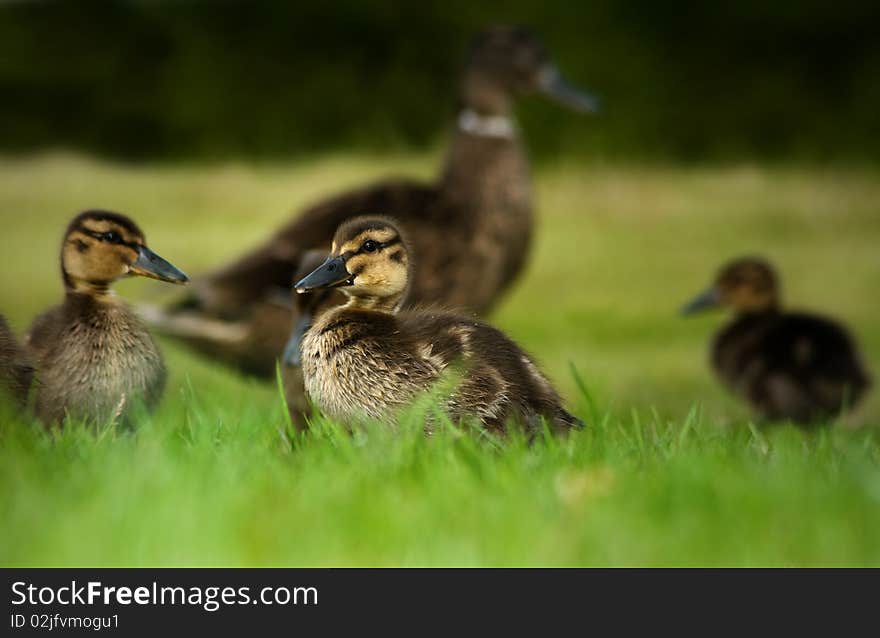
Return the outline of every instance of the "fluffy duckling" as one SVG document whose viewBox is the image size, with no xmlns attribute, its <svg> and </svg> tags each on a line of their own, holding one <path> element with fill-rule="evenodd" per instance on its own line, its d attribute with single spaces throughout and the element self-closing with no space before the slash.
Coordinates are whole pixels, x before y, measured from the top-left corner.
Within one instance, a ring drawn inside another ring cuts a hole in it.
<svg viewBox="0 0 880 638">
<path fill-rule="evenodd" d="M 123 277 L 138 275 L 181 284 L 189 281 L 185 274 L 146 247 L 144 234 L 132 220 L 120 214 L 99 210 L 89 210 L 75 217 L 66 229 L 61 250 L 61 265 L 65 291 L 64 303 L 45 312 L 34 321 L 26 337 L 25 345 L 36 364 L 39 382 L 35 395 L 35 412 L 45 424 L 60 421 L 67 415 L 101 424 L 117 418 L 124 418 L 136 403 L 142 402 L 149 410 L 157 404 L 164 387 L 166 372 L 159 348 L 141 322 L 111 290 L 112 283 Z"/>
<path fill-rule="evenodd" d="M 24 404 L 30 387 L 33 373 L 33 368 L 26 353 L 16 338 L 5 318 L 0 314 L 0 397 L 6 396 L 20 405 Z"/>
<path fill-rule="evenodd" d="M 188 297 L 168 310 L 149 310 L 150 324 L 159 331 L 180 339 L 209 356 L 225 360 L 246 371 L 265 376 L 274 374 L 276 360 L 289 332 L 289 313 L 269 301 L 281 290 L 287 290 L 306 250 L 328 250 L 327 242 L 341 223 L 354 216 L 380 211 L 397 219 L 419 255 L 411 280 L 410 303 L 438 303 L 485 315 L 521 273 L 530 247 L 534 222 L 528 158 L 513 119 L 513 106 L 519 97 L 530 94 L 542 95 L 578 112 L 593 112 L 598 108 L 595 98 L 566 84 L 537 35 L 524 28 L 497 26 L 479 34 L 471 47 L 459 86 L 458 99 L 460 110 L 454 125 L 445 162 L 436 180 L 387 179 L 329 197 L 307 208 L 254 249 L 197 280 Z"/>
<path fill-rule="evenodd" d="M 737 314 L 715 337 L 711 351 L 711 363 L 718 376 L 732 391 L 746 400 L 757 413 L 767 420 L 789 420 L 806 425 L 827 422 L 845 409 L 856 405 L 870 385 L 869 375 L 861 363 L 857 348 L 845 327 L 827 318 L 810 314 L 781 311 L 778 279 L 770 264 L 759 258 L 740 258 L 724 266 L 717 276 L 714 285 L 682 308 L 685 314 L 720 306 L 730 308 Z"/>
<path fill-rule="evenodd" d="M 475 417 L 486 430 L 503 432 L 508 419 L 517 418 L 533 433 L 543 416 L 555 431 L 567 431 L 581 423 L 564 409 L 558 394 L 530 357 L 500 331 L 477 320 L 442 311 L 400 309 L 412 272 L 409 248 L 396 223 L 387 218 L 363 217 L 344 222 L 334 234 L 331 255 L 320 267 L 294 285 L 298 293 L 338 288 L 348 299 L 346 305 L 323 312 L 303 337 L 301 351 L 302 367 L 307 393 L 325 414 L 349 422 L 363 417 L 385 420 L 443 379 L 446 373 L 462 372 L 461 382 L 445 402 L 450 418 Z"/>
</svg>

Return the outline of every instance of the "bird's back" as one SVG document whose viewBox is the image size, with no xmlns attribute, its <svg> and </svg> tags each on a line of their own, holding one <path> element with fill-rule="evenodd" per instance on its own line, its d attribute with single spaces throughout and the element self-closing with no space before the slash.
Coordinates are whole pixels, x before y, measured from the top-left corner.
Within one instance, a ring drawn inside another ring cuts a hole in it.
<svg viewBox="0 0 880 638">
<path fill-rule="evenodd" d="M 442 364 L 444 369 L 460 365 L 461 380 L 451 398 L 450 406 L 453 416 L 477 415 L 485 427 L 502 431 L 510 418 L 519 419 L 529 428 L 537 427 L 539 418 L 544 417 L 554 429 L 564 430 L 581 425 L 580 421 L 564 410 L 559 395 L 529 355 L 501 331 L 479 320 L 453 313 L 423 310 L 400 314 L 401 332 L 417 347 L 421 347 L 428 359 Z M 425 344 L 429 344 L 430 350 L 425 350 Z"/>
<path fill-rule="evenodd" d="M 555 430 L 566 430 L 582 424 L 563 409 L 557 393 L 529 356 L 502 332 L 478 320 L 448 312 L 422 309 L 392 313 L 342 308 L 327 313 L 311 328 L 303 343 L 303 366 L 308 392 L 327 414 L 343 418 L 359 413 L 380 419 L 412 403 L 418 395 L 436 390 L 436 384 L 446 378 L 451 384 L 446 402 L 447 410 L 453 419 L 476 416 L 486 429 L 503 431 L 508 420 L 519 418 L 527 428 L 537 428 L 540 417 L 545 417 Z"/>
</svg>

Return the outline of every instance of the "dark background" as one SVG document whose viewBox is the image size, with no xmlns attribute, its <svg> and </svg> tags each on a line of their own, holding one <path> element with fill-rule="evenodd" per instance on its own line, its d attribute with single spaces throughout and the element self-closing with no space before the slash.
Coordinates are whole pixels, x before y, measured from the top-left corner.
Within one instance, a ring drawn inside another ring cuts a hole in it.
<svg viewBox="0 0 880 638">
<path fill-rule="evenodd" d="M 634 0 L 509 0 L 496 6 L 477 2 L 356 2 L 348 0 L 310 3 L 222 2 L 12 3 L 0 7 L 0 153 L 71 147 L 121 159 L 166 159 L 275 158 L 331 149 L 356 148 L 375 150 L 420 148 L 437 142 L 454 111 L 456 79 L 470 36 L 482 26 L 498 21 L 531 25 L 543 35 L 551 52 L 570 78 L 602 95 L 606 108 L 601 118 L 559 117 L 558 108 L 535 99 L 524 100 L 518 114 L 534 154 L 546 160 L 561 152 L 603 157 L 697 161 L 745 158 L 816 160 L 880 160 L 880 13 L 877 3 L 741 0 L 736 3 Z"/>
</svg>

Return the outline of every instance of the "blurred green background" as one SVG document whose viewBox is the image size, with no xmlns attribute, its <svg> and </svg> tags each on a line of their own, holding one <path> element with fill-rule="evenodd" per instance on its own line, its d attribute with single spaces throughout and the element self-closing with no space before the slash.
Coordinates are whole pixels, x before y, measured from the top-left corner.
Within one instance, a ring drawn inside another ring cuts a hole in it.
<svg viewBox="0 0 880 638">
<path fill-rule="evenodd" d="M 735 3 L 634 0 L 508 0 L 503 3 L 448 1 L 403 2 L 345 0 L 332 2 L 219 2 L 13 3 L 0 9 L 0 152 L 67 146 L 120 158 L 161 158 L 276 157 L 351 146 L 373 150 L 411 150 L 437 142 L 454 110 L 456 76 L 473 32 L 495 21 L 529 24 L 542 34 L 564 72 L 604 96 L 607 107 L 600 124 L 587 119 L 557 117 L 556 108 L 536 100 L 525 103 L 519 114 L 535 157 L 546 158 L 561 152 L 616 158 L 659 158 L 692 161 L 749 157 L 877 160 L 880 155 L 880 49 L 877 2 L 741 0 Z"/>
</svg>

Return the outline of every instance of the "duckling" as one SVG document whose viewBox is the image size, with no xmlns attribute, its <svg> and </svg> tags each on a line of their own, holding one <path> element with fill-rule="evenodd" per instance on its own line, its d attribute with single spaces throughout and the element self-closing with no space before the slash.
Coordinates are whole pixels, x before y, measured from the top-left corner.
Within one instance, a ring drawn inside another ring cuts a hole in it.
<svg viewBox="0 0 880 638">
<path fill-rule="evenodd" d="M 323 312 L 304 335 L 301 347 L 302 367 L 307 393 L 325 414 L 348 423 L 363 418 L 388 419 L 450 374 L 463 373 L 460 383 L 444 404 L 451 419 L 476 418 L 487 431 L 503 432 L 509 419 L 519 419 L 533 434 L 543 416 L 555 432 L 564 432 L 582 424 L 563 408 L 559 395 L 531 358 L 500 331 L 480 321 L 446 311 L 401 309 L 413 273 L 408 242 L 396 222 L 384 217 L 358 217 L 341 224 L 333 238 L 331 255 L 322 265 L 294 285 L 298 293 L 338 288 L 348 299 L 346 305 Z"/>
<path fill-rule="evenodd" d="M 419 258 L 413 273 L 410 303 L 440 303 L 486 315 L 522 271 L 531 244 L 533 225 L 532 198 L 527 157 L 512 118 L 513 103 L 520 95 L 540 93 L 578 112 L 596 112 L 597 99 L 567 84 L 551 61 L 540 38 L 524 28 L 494 27 L 479 35 L 473 43 L 460 84 L 459 95 L 460 108 L 443 168 L 437 180 L 430 184 L 406 179 L 385 180 L 337 195 L 308 208 L 255 249 L 197 281 L 191 294 L 167 310 L 149 309 L 150 323 L 159 331 L 178 338 L 198 350 L 259 376 L 271 376 L 290 328 L 289 316 L 275 304 L 265 302 L 287 288 L 307 249 L 327 250 L 327 241 L 342 222 L 353 216 L 380 211 L 397 219 L 413 243 Z"/>
<path fill-rule="evenodd" d="M 18 342 L 4 316 L 0 315 L 0 398 L 10 398 L 20 406 L 24 405 L 30 387 L 33 374 L 33 368 L 27 355 L 22 346 Z"/>
<path fill-rule="evenodd" d="M 111 285 L 120 278 L 137 275 L 180 284 L 188 282 L 188 276 L 147 248 L 142 231 L 132 220 L 118 213 L 100 210 L 90 210 L 77 215 L 67 227 L 61 247 L 61 265 L 65 294 L 62 304 L 47 311 L 35 319 L 25 338 L 25 346 L 35 362 L 39 383 L 35 391 L 35 413 L 46 424 L 62 421 L 66 416 L 102 424 L 118 418 L 123 421 L 138 402 L 151 410 L 157 403 L 164 388 L 166 371 L 159 348 L 142 323 L 111 290 Z"/>
<path fill-rule="evenodd" d="M 870 387 L 870 378 L 862 363 L 856 346 L 845 327 L 828 318 L 800 312 L 786 312 L 781 309 L 778 279 L 773 267 L 763 258 L 746 257 L 734 260 L 721 268 L 713 286 L 682 308 L 685 315 L 720 306 L 733 309 L 737 316 L 715 335 L 711 351 L 711 363 L 718 376 L 733 392 L 747 401 L 756 413 L 768 420 L 789 420 L 804 425 L 816 425 L 832 419 L 844 409 L 854 407 Z"/>
</svg>

